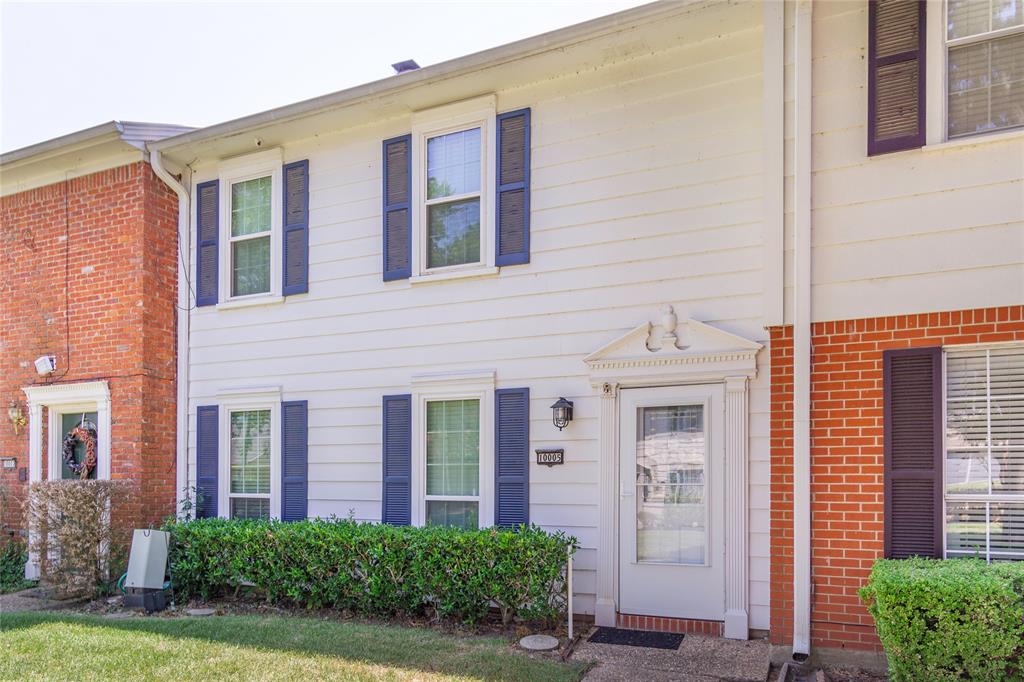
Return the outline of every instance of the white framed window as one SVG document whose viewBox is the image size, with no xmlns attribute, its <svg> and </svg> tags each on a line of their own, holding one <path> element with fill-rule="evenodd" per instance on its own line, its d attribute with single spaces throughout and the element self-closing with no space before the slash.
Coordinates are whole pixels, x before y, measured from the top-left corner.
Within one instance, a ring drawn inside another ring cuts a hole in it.
<svg viewBox="0 0 1024 682">
<path fill-rule="evenodd" d="M 280 426 L 280 391 L 269 391 L 245 393 L 235 393 L 221 399 L 219 434 L 219 475 L 218 516 L 225 518 L 280 518 L 281 437 Z"/>
<path fill-rule="evenodd" d="M 496 273 L 494 250 L 495 100 L 491 95 L 414 114 L 412 132 L 413 282 Z"/>
<path fill-rule="evenodd" d="M 944 348 L 945 373 L 945 435 L 944 444 L 945 552 L 947 557 L 977 556 L 989 560 L 1024 560 L 1024 344 L 983 347 Z"/>
<path fill-rule="evenodd" d="M 929 4 L 928 37 L 928 142 L 932 144 L 965 137 L 1024 128 L 1024 0 L 946 0 Z"/>
<path fill-rule="evenodd" d="M 281 243 L 282 217 L 281 198 L 282 190 L 281 151 L 276 149 L 235 159 L 222 163 L 219 169 L 220 191 L 220 276 L 219 287 L 222 302 L 262 301 L 281 296 Z"/>
<path fill-rule="evenodd" d="M 413 379 L 413 455 L 412 459 L 413 525 L 441 525 L 468 528 L 481 528 L 493 525 L 494 507 L 494 451 L 493 447 L 494 433 L 493 416 L 494 372 L 457 373 L 420 375 Z"/>
</svg>

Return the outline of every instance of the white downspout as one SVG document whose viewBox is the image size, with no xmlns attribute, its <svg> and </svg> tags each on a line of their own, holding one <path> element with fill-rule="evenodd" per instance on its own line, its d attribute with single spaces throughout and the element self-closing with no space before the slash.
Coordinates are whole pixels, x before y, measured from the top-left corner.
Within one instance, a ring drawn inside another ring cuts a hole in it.
<svg viewBox="0 0 1024 682">
<path fill-rule="evenodd" d="M 150 164 L 157 176 L 167 184 L 178 196 L 178 234 L 179 254 L 177 312 L 177 370 L 176 385 L 177 389 L 176 470 L 176 512 L 179 511 L 189 481 L 188 462 L 188 403 L 190 311 L 192 304 L 189 272 L 190 254 L 190 224 L 191 208 L 189 190 L 164 168 L 159 150 L 149 150 Z"/>
<path fill-rule="evenodd" d="M 794 252 L 793 455 L 793 530 L 794 612 L 793 655 L 810 654 L 811 588 L 810 408 L 811 338 L 811 238 L 812 104 L 812 0 L 797 0 L 795 23 L 795 70 L 794 201 Z"/>
</svg>

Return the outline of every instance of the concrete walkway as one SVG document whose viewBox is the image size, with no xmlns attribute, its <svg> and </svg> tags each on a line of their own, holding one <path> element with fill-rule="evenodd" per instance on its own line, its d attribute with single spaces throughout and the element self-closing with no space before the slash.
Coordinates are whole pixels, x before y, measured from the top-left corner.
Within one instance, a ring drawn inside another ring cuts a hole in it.
<svg viewBox="0 0 1024 682">
<path fill-rule="evenodd" d="M 770 646 L 766 640 L 739 641 L 687 634 L 677 650 L 668 650 L 621 645 L 597 644 L 586 641 L 586 635 L 577 645 L 571 658 L 581 661 L 593 661 L 597 664 L 584 678 L 586 682 L 636 681 L 641 680 L 653 682 L 682 681 L 706 682 L 724 680 L 739 682 L 765 682 L 769 673 L 770 659 Z"/>
</svg>

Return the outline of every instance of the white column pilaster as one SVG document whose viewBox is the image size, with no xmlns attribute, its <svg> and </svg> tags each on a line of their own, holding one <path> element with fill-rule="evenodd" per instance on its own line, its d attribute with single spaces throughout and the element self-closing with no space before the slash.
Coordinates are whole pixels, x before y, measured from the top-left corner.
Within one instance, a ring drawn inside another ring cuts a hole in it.
<svg viewBox="0 0 1024 682">
<path fill-rule="evenodd" d="M 600 496 L 599 511 L 599 538 L 597 576 L 597 593 L 595 609 L 595 623 L 600 626 L 616 626 L 615 580 L 617 553 L 616 549 L 618 457 L 618 423 L 617 406 L 618 386 L 614 383 L 604 383 L 600 385 L 601 392 L 599 421 L 600 425 L 600 452 L 599 475 Z"/>
<path fill-rule="evenodd" d="M 749 635 L 748 591 L 748 403 L 747 376 L 725 378 L 725 469 L 726 473 L 725 538 L 725 594 L 726 604 L 724 634 L 726 638 L 747 640 Z"/>
</svg>

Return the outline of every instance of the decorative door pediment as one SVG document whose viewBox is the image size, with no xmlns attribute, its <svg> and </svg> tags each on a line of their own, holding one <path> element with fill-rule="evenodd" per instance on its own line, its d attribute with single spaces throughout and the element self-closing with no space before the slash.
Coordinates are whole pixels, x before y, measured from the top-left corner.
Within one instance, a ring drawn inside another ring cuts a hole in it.
<svg viewBox="0 0 1024 682">
<path fill-rule="evenodd" d="M 752 378 L 756 375 L 756 355 L 763 345 L 693 319 L 678 321 L 671 305 L 662 307 L 659 323 L 644 323 L 588 355 L 583 361 L 588 365 L 592 385 L 599 385 L 608 382 L 627 384 L 635 383 L 648 385 L 706 380 L 720 380 L 730 376 L 746 376 Z"/>
</svg>

